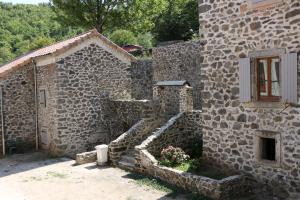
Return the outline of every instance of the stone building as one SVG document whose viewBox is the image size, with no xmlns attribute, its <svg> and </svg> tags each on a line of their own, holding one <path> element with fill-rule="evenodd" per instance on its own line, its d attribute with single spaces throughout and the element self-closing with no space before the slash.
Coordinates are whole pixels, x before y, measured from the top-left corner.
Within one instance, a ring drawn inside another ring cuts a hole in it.
<svg viewBox="0 0 300 200">
<path fill-rule="evenodd" d="M 9 153 L 20 152 L 35 148 L 45 149 L 55 155 L 67 155 L 72 156 L 76 153 L 85 151 L 92 148 L 97 144 L 109 142 L 109 129 L 108 125 L 113 117 L 110 109 L 114 100 L 130 99 L 132 95 L 132 81 L 130 67 L 135 58 L 100 34 L 95 29 L 76 37 L 60 42 L 25 55 L 1 67 L 0 72 L 2 93 L 1 98 L 3 109 L 1 113 L 1 155 L 5 149 Z M 120 105 L 114 102 L 114 109 Z"/>
<path fill-rule="evenodd" d="M 203 84 L 202 92 L 204 157 L 219 165 L 245 172 L 261 182 L 272 185 L 275 190 L 279 188 L 283 189 L 284 193 L 300 193 L 300 78 L 300 0 L 265 0 L 261 1 L 249 0 L 221 0 L 217 1 L 205 0 L 199 0 L 199 9 L 200 31 L 203 45 L 201 49 L 202 62 L 201 67 L 201 80 Z"/>
</svg>

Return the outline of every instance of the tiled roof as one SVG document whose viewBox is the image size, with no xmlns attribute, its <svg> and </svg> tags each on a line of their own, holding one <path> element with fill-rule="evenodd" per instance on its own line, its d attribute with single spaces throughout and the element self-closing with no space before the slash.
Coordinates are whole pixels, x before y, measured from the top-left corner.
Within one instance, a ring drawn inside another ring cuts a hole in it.
<svg viewBox="0 0 300 200">
<path fill-rule="evenodd" d="M 59 42 L 54 44 L 34 51 L 23 55 L 8 63 L 0 67 L 0 76 L 4 76 L 3 75 L 8 73 L 13 70 L 23 66 L 31 62 L 35 58 L 47 55 L 52 55 L 50 54 L 56 55 L 64 52 L 72 47 L 77 45 L 86 40 L 93 37 L 99 37 L 102 41 L 108 45 L 118 53 L 119 53 L 128 58 L 129 60 L 134 61 L 135 57 L 128 53 L 120 47 L 102 35 L 102 34 L 98 33 L 96 29 L 94 29 L 87 32 L 72 38 Z"/>
</svg>

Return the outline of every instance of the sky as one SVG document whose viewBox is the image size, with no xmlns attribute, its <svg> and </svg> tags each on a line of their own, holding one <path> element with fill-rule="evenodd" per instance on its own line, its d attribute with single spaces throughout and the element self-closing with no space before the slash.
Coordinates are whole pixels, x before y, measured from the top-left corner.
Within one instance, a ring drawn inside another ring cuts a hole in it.
<svg viewBox="0 0 300 200">
<path fill-rule="evenodd" d="M 8 2 L 16 4 L 18 3 L 27 4 L 36 4 L 40 3 L 49 2 L 49 0 L 0 0 L 0 2 Z"/>
</svg>

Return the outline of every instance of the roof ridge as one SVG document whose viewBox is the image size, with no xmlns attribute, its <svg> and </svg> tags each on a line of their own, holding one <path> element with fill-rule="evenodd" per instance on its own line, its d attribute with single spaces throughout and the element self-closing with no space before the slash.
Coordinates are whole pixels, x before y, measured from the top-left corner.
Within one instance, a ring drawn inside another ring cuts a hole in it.
<svg viewBox="0 0 300 200">
<path fill-rule="evenodd" d="M 24 65 L 27 64 L 34 59 L 48 55 L 54 55 L 54 56 L 64 52 L 71 48 L 72 48 L 80 43 L 93 37 L 96 37 L 103 42 L 104 45 L 106 45 L 118 54 L 120 54 L 131 62 L 136 60 L 136 58 L 120 47 L 116 44 L 100 33 L 99 33 L 95 28 L 90 30 L 73 37 L 46 46 L 21 55 L 13 60 L 0 66 L 0 77 L 8 73 L 13 69 Z"/>
</svg>

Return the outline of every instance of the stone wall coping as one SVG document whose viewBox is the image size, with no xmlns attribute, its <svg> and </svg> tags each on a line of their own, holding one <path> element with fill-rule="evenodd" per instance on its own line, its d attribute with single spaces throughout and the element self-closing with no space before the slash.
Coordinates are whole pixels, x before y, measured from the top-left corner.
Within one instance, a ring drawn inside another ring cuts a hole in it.
<svg viewBox="0 0 300 200">
<path fill-rule="evenodd" d="M 114 102 L 138 102 L 145 103 L 152 102 L 152 100 L 148 100 L 146 99 L 142 100 L 128 99 L 118 99 L 116 100 L 111 100 Z"/>
<path fill-rule="evenodd" d="M 182 86 L 186 85 L 190 86 L 191 85 L 187 82 L 189 81 L 183 80 L 169 80 L 167 81 L 159 81 L 154 85 L 157 86 Z"/>
<path fill-rule="evenodd" d="M 142 119 L 135 124 L 127 131 L 123 134 L 119 136 L 116 140 L 112 141 L 111 144 L 116 144 L 123 140 L 130 135 L 130 134 L 135 132 L 138 128 L 142 126 L 142 125 L 145 121 L 145 119 Z"/>
</svg>

